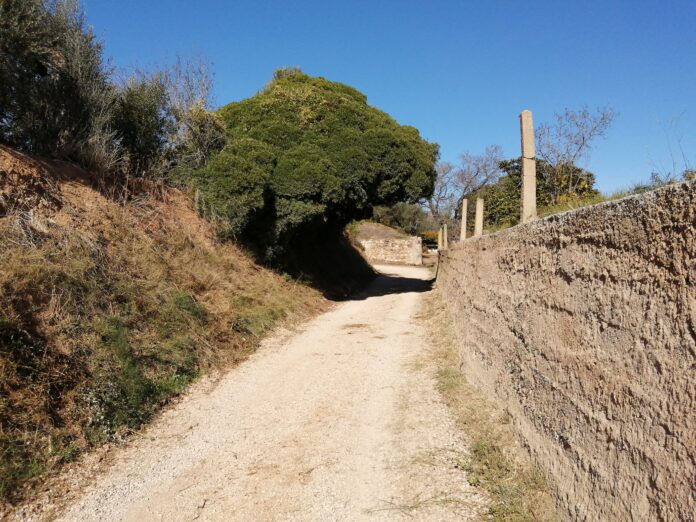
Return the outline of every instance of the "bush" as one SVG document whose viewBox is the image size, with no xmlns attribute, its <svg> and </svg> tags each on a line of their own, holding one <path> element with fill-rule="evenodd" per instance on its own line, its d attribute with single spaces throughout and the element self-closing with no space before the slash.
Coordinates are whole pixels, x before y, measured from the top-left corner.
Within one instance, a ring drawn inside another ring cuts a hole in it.
<svg viewBox="0 0 696 522">
<path fill-rule="evenodd" d="M 178 162 L 199 168 L 224 145 L 224 125 L 218 116 L 205 110 L 211 81 L 208 63 L 200 61 L 181 61 L 166 70 L 150 73 L 135 72 L 122 86 L 113 82 L 111 71 L 104 65 L 102 45 L 88 26 L 77 0 L 0 0 L 0 142 L 28 152 L 70 160 L 100 174 L 158 177 Z"/>
<path fill-rule="evenodd" d="M 277 260 L 292 242 L 311 241 L 319 230 L 338 230 L 354 219 L 371 217 L 373 205 L 392 205 L 398 202 L 415 202 L 431 193 L 435 176 L 434 165 L 437 155 L 437 146 L 422 139 L 416 129 L 399 125 L 386 114 L 368 105 L 364 95 L 346 85 L 308 76 L 294 69 L 284 69 L 255 97 L 221 108 L 220 113 L 228 128 L 228 144 L 202 169 L 179 168 L 175 175 L 177 179 L 195 185 L 202 197 L 202 206 L 208 215 L 221 219 L 226 233 L 256 246 L 266 260 Z"/>
<path fill-rule="evenodd" d="M 101 44 L 85 24 L 84 17 L 76 2 L 65 0 L 50 2 L 42 0 L 1 0 L 0 5 L 0 141 L 27 151 L 84 162 L 104 154 L 105 133 L 108 135 L 108 115 L 114 100 L 114 88 L 109 82 L 109 73 L 103 64 Z"/>
<path fill-rule="evenodd" d="M 473 231 L 475 211 L 475 203 L 477 196 L 485 199 L 485 223 L 493 228 L 501 228 L 515 225 L 519 222 L 521 209 L 521 192 L 522 180 L 520 159 L 501 161 L 500 167 L 506 174 L 495 183 L 484 188 L 468 196 L 468 228 Z M 564 201 L 568 202 L 572 199 L 583 200 L 590 199 L 598 195 L 598 191 L 594 188 L 595 178 L 593 174 L 578 167 L 566 169 L 569 174 L 563 180 L 563 186 L 570 188 L 563 190 L 556 188 L 559 202 Z M 552 168 L 549 164 L 538 159 L 536 164 L 537 174 L 537 206 L 541 208 L 551 205 L 552 197 L 552 191 L 545 179 L 557 179 L 547 175 L 545 171 Z"/>
<path fill-rule="evenodd" d="M 226 145 L 226 130 L 223 120 L 218 114 L 207 111 L 203 104 L 199 101 L 183 114 L 181 121 L 181 138 L 178 144 L 178 161 L 187 167 L 198 168 L 206 164 L 210 157 L 221 150 Z"/>
<path fill-rule="evenodd" d="M 138 175 L 160 173 L 165 167 L 164 160 L 167 141 L 174 129 L 175 123 L 168 106 L 168 97 L 166 88 L 161 76 L 162 75 L 132 77 L 125 84 L 119 93 L 113 116 L 113 123 L 117 138 L 127 155 L 131 173 Z"/>
<path fill-rule="evenodd" d="M 416 204 L 402 203 L 398 203 L 390 207 L 380 206 L 374 208 L 373 215 L 373 220 L 384 225 L 401 230 L 406 233 L 411 235 L 422 234 L 424 225 L 429 224 L 429 217 L 420 205 Z"/>
</svg>

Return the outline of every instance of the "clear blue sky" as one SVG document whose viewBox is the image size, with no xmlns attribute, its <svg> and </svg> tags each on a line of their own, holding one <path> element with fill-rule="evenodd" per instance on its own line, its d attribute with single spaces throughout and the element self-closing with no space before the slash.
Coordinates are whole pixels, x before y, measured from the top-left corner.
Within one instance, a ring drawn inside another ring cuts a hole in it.
<svg viewBox="0 0 696 522">
<path fill-rule="evenodd" d="M 696 0 L 555 1 L 523 2 L 519 1 L 357 0 L 268 1 L 178 0 L 82 0 L 88 19 L 104 42 L 115 67 L 152 66 L 172 61 L 178 55 L 205 55 L 214 62 L 216 102 L 220 105 L 254 95 L 280 66 L 300 65 L 305 72 L 352 85 L 366 94 L 370 103 L 389 113 L 401 123 L 416 126 L 426 138 L 440 144 L 442 160 L 455 161 L 462 151 L 479 153 L 489 144 L 500 144 L 508 157 L 519 156 L 518 113 L 523 109 L 533 110 L 535 122 L 543 122 L 565 108 L 610 106 L 620 113 L 606 140 L 598 143 L 586 167 L 596 173 L 600 190 L 611 191 L 648 178 L 654 168 L 671 169 L 669 146 L 675 149 L 677 136 L 683 136 L 683 146 L 693 167 L 696 162 Z M 677 132 L 668 131 L 676 120 Z"/>
</svg>

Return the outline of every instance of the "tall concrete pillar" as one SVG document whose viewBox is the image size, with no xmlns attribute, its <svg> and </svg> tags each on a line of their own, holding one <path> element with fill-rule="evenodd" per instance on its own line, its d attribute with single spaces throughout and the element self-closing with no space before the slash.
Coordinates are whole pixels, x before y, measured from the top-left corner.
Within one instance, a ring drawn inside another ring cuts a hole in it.
<svg viewBox="0 0 696 522">
<path fill-rule="evenodd" d="M 444 250 L 448 250 L 448 228 L 446 222 L 443 226 L 443 246 Z"/>
<path fill-rule="evenodd" d="M 521 205 L 521 222 L 524 223 L 531 221 L 537 218 L 536 204 L 536 170 L 535 153 L 534 130 L 533 126 L 532 113 L 525 109 L 520 115 L 521 144 L 522 160 L 522 182 Z"/>
<path fill-rule="evenodd" d="M 479 197 L 476 201 L 475 226 L 474 237 L 482 236 L 483 232 L 483 222 L 484 200 Z"/>
<path fill-rule="evenodd" d="M 468 201 L 465 197 L 462 202 L 461 224 L 460 235 L 460 241 L 466 240 L 467 221 Z"/>
<path fill-rule="evenodd" d="M 443 250 L 443 233 L 442 226 L 438 231 L 438 251 Z"/>
</svg>

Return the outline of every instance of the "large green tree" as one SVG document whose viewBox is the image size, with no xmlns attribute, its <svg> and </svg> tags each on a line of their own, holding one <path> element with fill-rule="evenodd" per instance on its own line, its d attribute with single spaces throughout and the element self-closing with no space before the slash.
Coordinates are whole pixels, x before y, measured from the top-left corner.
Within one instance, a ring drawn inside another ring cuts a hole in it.
<svg viewBox="0 0 696 522">
<path fill-rule="evenodd" d="M 206 213 L 220 219 L 229 235 L 246 240 L 259 247 L 268 260 L 287 250 L 289 244 L 317 237 L 317 232 L 339 229 L 352 220 L 371 216 L 374 206 L 416 201 L 429 196 L 433 188 L 438 147 L 424 140 L 415 128 L 398 124 L 390 116 L 368 104 L 365 95 L 346 85 L 307 75 L 295 69 L 275 74 L 273 81 L 254 97 L 222 107 L 220 114 L 228 128 L 228 143 L 204 168 L 176 173 L 197 187 Z"/>
</svg>

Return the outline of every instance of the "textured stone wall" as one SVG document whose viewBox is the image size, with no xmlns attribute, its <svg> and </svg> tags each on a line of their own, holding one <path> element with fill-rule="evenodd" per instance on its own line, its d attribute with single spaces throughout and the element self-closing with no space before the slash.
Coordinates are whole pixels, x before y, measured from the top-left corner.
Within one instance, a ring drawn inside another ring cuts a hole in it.
<svg viewBox="0 0 696 522">
<path fill-rule="evenodd" d="M 442 257 L 437 286 L 454 315 L 464 370 L 472 381 L 499 401 L 509 412 L 521 438 L 557 490 L 559 504 L 571 520 L 693 520 L 695 505 L 696 441 L 696 182 L 679 184 L 650 193 L 558 215 L 452 246 Z"/>
<path fill-rule="evenodd" d="M 407 237 L 409 238 L 379 239 L 361 239 L 360 242 L 364 250 L 365 257 L 372 263 L 418 265 L 422 265 L 422 242 L 420 237 Z"/>
</svg>

